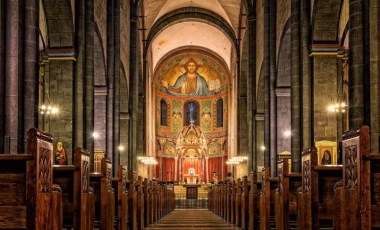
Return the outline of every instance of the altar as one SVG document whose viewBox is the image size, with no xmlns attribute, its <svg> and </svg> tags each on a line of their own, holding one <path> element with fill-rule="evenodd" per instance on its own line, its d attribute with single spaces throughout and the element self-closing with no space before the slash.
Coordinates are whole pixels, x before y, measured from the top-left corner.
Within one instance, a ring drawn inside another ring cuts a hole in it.
<svg viewBox="0 0 380 230">
<path fill-rule="evenodd" d="M 198 199 L 198 188 L 202 186 L 199 184 L 184 184 L 186 185 L 182 185 L 186 188 L 186 199 Z"/>
<path fill-rule="evenodd" d="M 184 174 L 184 179 L 187 185 L 188 184 L 198 184 L 200 181 L 200 175 L 198 174 Z"/>
</svg>

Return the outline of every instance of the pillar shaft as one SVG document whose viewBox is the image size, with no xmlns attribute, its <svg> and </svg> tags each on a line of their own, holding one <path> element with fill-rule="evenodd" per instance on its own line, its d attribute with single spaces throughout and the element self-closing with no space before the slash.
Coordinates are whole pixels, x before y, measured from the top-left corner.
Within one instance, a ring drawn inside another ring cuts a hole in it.
<svg viewBox="0 0 380 230">
<path fill-rule="evenodd" d="M 119 164 L 120 166 L 120 152 L 118 148 L 120 144 L 120 0 L 114 0 L 114 58 L 114 113 L 113 146 L 113 165 L 114 175 L 117 175 Z"/>
<path fill-rule="evenodd" d="M 270 3 L 270 62 L 270 167 L 272 176 L 277 176 L 277 100 L 276 95 L 277 77 L 277 73 L 276 68 L 277 70 L 276 59 L 276 18 L 277 20 L 276 13 L 276 0 L 271 0 Z"/>
<path fill-rule="evenodd" d="M 25 70 L 24 97 L 24 133 L 23 131 L 24 139 L 24 152 L 26 152 L 26 146 L 27 132 L 30 128 L 34 128 L 38 126 L 38 91 L 39 69 L 38 60 L 39 36 L 38 32 L 39 22 L 39 6 L 38 1 L 25 1 L 25 40 L 24 38 L 25 46 L 24 65 Z"/>
<path fill-rule="evenodd" d="M 131 9 L 130 41 L 130 66 L 129 97 L 129 105 L 130 123 L 130 127 L 128 161 L 128 168 L 132 170 L 136 170 L 137 158 L 136 160 L 137 144 L 137 132 L 138 120 L 139 90 L 139 56 L 139 50 L 138 43 L 139 45 L 138 34 L 138 7 L 134 5 Z"/>
<path fill-rule="evenodd" d="M 76 15 L 75 19 L 76 19 L 75 43 L 77 55 L 75 65 L 74 91 L 74 119 L 73 142 L 73 149 L 77 146 L 84 146 L 85 130 L 85 123 L 84 119 L 85 113 L 85 109 L 84 105 L 85 101 L 85 90 L 86 90 L 84 85 L 86 80 L 86 66 L 85 54 L 86 50 L 85 43 L 86 45 L 85 24 L 85 0 L 75 0 L 76 6 L 75 11 Z"/>
<path fill-rule="evenodd" d="M 95 29 L 94 14 L 94 6 L 93 1 L 85 1 L 85 36 L 86 40 L 85 47 L 85 69 L 85 95 L 86 99 L 85 110 L 85 135 L 84 146 L 90 153 L 94 153 L 94 140 L 92 134 L 94 131 L 94 33 Z M 94 154 L 90 154 L 90 162 L 92 162 L 94 162 Z M 90 168 L 92 172 L 94 167 L 93 163 L 91 164 Z"/>
<path fill-rule="evenodd" d="M 5 1 L 0 1 L 0 151 L 3 152 L 4 150 L 4 125 L 5 118 L 4 120 L 5 108 L 4 106 L 5 102 L 5 50 Z"/>
<path fill-rule="evenodd" d="M 113 137 L 114 131 L 113 133 L 114 125 L 114 14 L 114 0 L 108 0 L 107 3 L 107 84 L 106 121 L 106 154 L 107 158 L 112 159 L 113 153 Z"/>
<path fill-rule="evenodd" d="M 364 124 L 365 124 L 365 116 L 364 89 L 364 60 L 363 27 L 363 0 L 350 0 L 350 4 L 349 8 L 350 16 L 349 20 L 350 22 L 349 45 L 349 128 L 358 128 Z"/>
<path fill-rule="evenodd" d="M 302 153 L 301 144 L 301 109 L 300 102 L 301 98 L 300 73 L 300 12 L 300 0 L 292 0 L 291 7 L 291 133 L 291 157 L 292 171 L 297 172 L 301 172 L 301 151 Z"/>
<path fill-rule="evenodd" d="M 12 153 L 21 152 L 22 150 L 22 145 L 21 143 L 23 139 L 22 133 L 23 131 L 20 120 L 22 116 L 23 109 L 22 100 L 21 87 L 23 83 L 22 74 L 23 69 L 22 64 L 22 51 L 23 53 L 22 40 L 23 28 L 21 28 L 22 22 L 21 23 L 22 17 L 21 13 L 22 11 L 21 1 L 13 0 L 7 0 L 6 3 L 5 18 L 7 18 L 5 32 L 6 36 L 5 43 L 5 83 L 5 133 L 4 131 L 5 139 L 5 150 Z"/>
<path fill-rule="evenodd" d="M 270 124 L 270 102 L 271 104 L 270 97 L 270 1 L 264 1 L 264 143 L 265 147 L 264 154 L 264 167 L 270 167 L 270 136 L 271 138 L 270 131 L 271 133 Z"/>
</svg>

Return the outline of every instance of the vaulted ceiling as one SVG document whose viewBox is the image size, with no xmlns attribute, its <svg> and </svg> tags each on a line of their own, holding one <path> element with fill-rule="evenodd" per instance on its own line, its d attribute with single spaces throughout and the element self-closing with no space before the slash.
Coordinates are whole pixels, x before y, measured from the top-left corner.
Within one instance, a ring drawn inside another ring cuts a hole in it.
<svg viewBox="0 0 380 230">
<path fill-rule="evenodd" d="M 226 62 L 227 66 L 231 67 L 231 57 L 235 51 L 237 42 L 242 37 L 244 32 L 241 28 L 245 28 L 245 17 L 242 21 L 242 15 L 245 15 L 243 0 L 151 0 L 144 0 L 143 5 L 142 12 L 144 31 L 143 35 L 145 40 L 150 39 L 149 46 L 153 62 L 153 70 L 162 57 L 174 50 L 180 47 L 195 46 L 206 48 L 216 53 Z M 172 12 L 177 12 L 176 16 Z"/>
</svg>

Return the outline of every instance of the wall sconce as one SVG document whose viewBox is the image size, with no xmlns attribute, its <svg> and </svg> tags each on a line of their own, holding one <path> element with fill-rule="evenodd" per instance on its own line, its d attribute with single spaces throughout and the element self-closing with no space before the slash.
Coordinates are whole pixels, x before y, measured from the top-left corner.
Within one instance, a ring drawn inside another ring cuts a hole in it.
<svg viewBox="0 0 380 230">
<path fill-rule="evenodd" d="M 247 160 L 248 160 L 248 156 L 233 156 L 233 157 L 229 159 L 226 163 L 226 164 L 231 165 L 235 165 L 239 164 L 244 161 Z"/>
<path fill-rule="evenodd" d="M 143 156 L 139 156 L 137 159 L 141 161 L 143 164 L 148 165 L 156 165 L 158 163 L 155 158 L 151 157 Z"/>
<path fill-rule="evenodd" d="M 343 103 L 338 103 L 331 105 L 330 104 L 327 108 L 328 112 L 335 113 L 345 113 L 346 111 L 346 107 L 347 107 L 346 103 L 342 102 Z"/>
<path fill-rule="evenodd" d="M 47 114 L 45 115 L 57 114 L 59 111 L 57 107 L 53 106 L 47 106 L 43 104 L 40 108 L 40 114 L 44 115 Z"/>
</svg>

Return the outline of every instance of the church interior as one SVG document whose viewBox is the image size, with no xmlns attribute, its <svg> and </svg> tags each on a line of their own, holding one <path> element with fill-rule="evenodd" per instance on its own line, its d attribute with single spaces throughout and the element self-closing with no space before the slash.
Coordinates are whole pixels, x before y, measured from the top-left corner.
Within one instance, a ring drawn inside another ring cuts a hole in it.
<svg viewBox="0 0 380 230">
<path fill-rule="evenodd" d="M 0 229 L 280 229 L 380 229 L 380 3 L 376 0 L 26 0 L 0 0 Z"/>
</svg>

